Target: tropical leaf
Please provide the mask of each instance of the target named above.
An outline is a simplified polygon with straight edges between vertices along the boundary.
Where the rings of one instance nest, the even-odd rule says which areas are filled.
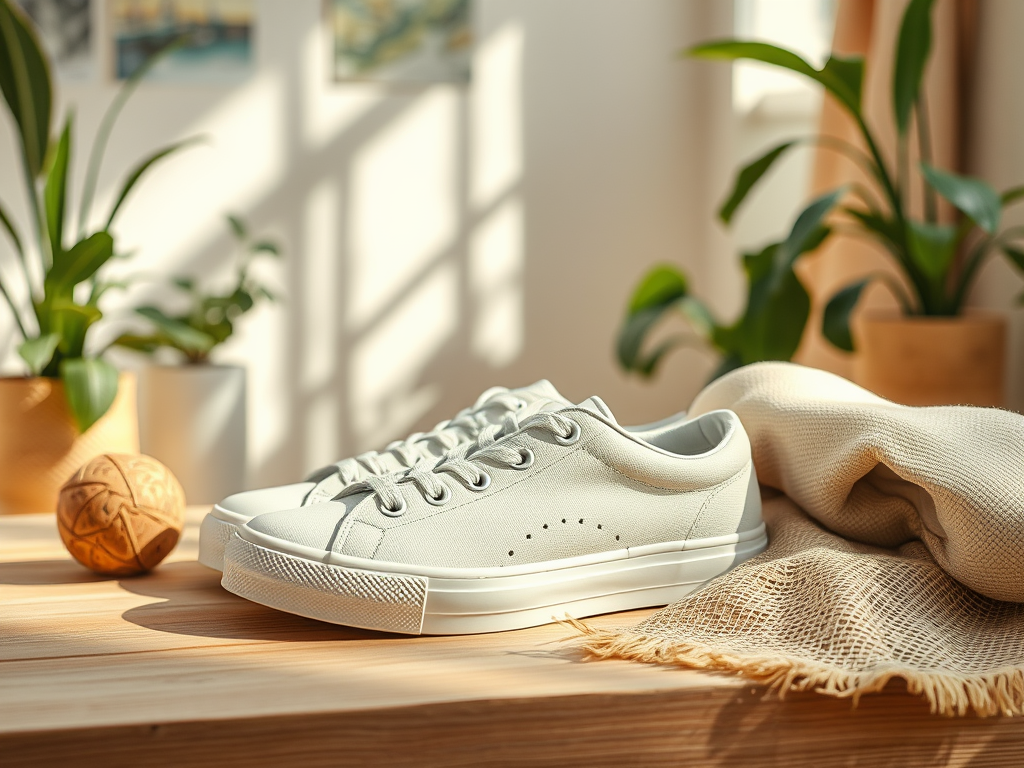
[[[733,188],[727,200],[721,207],[718,214],[720,219],[726,224],[730,223],[735,212],[745,199],[751,190],[780,157],[796,144],[796,141],[788,141],[774,147],[741,169],[735,180]]]
[[[110,229],[115,217],[128,195],[148,169],[156,163],[179,150],[200,141],[202,137],[192,137],[166,147],[156,152],[137,165],[129,175],[110,213],[104,229]]]
[[[866,279],[852,284],[837,292],[827,303],[823,313],[822,333],[826,339],[839,349],[849,352],[854,352],[854,343],[850,326],[851,315],[859,300],[863,290],[872,280]]]
[[[928,184],[945,199],[975,222],[980,228],[989,234],[994,234],[998,228],[1003,204],[1000,196],[992,186],[980,179],[953,174],[922,163],[921,172]]]
[[[32,376],[39,376],[50,362],[61,338],[53,333],[26,340],[18,346],[17,351],[20,357],[24,360]]]
[[[823,223],[825,217],[831,212],[846,193],[846,187],[841,187],[824,194],[812,200],[798,216],[788,236],[774,251],[774,266],[773,271],[775,280],[782,280],[798,258],[803,254],[818,247],[831,232]]]
[[[860,85],[863,79],[863,61],[858,58],[842,58],[833,56],[820,71],[794,52],[767,43],[729,39],[705,43],[689,49],[686,54],[697,58],[729,60],[748,59],[780,67],[809,78],[822,85],[859,119],[861,115],[861,96]]]
[[[96,306],[76,304],[69,300],[59,300],[49,307],[48,331],[59,336],[58,350],[63,358],[78,358],[83,355],[86,336],[90,327],[102,317],[102,313]]]
[[[637,372],[649,376],[653,371],[653,365],[645,364],[641,351],[648,334],[654,325],[665,313],[668,309],[668,305],[659,305],[639,310],[629,314],[620,329],[617,341],[616,350],[620,364],[625,370]]]
[[[63,232],[67,194],[68,171],[70,152],[71,133],[73,120],[69,115],[57,145],[47,178],[44,191],[46,226],[54,261],[58,260],[63,250]]]
[[[154,306],[136,308],[136,313],[152,322],[163,335],[167,337],[174,347],[188,355],[205,354],[216,345],[214,338],[179,319],[170,317]]]
[[[226,217],[235,236],[239,240],[245,240],[248,236],[248,230],[246,224],[238,215],[228,214]]]
[[[1014,202],[1024,197],[1024,185],[1005,190],[1000,197],[1002,205],[1005,206]]]
[[[66,394],[72,415],[80,432],[85,432],[108,411],[116,396],[118,388],[118,374],[115,368],[103,360],[79,358],[64,360],[61,365],[60,373],[65,386]]]
[[[24,165],[30,178],[34,179],[40,175],[49,143],[52,102],[52,87],[48,63],[32,25],[12,3],[0,2],[0,88],[17,125]]]
[[[747,274],[749,287],[747,308],[736,329],[736,338],[739,356],[744,364],[768,360],[789,360],[798,348],[810,311],[810,297],[790,266],[780,277],[775,271],[779,262],[778,251],[782,246],[778,244],[771,244],[758,253],[746,254],[744,258],[744,268]]]
[[[952,225],[940,225],[910,220],[907,222],[909,254],[914,264],[926,277],[934,288],[943,284],[956,254],[957,236],[957,228]]]
[[[1021,272],[1024,272],[1024,251],[1016,247],[1008,245],[1002,245],[1002,251]]]
[[[651,269],[644,277],[635,290],[629,304],[628,311],[630,315],[652,308],[664,306],[688,294],[688,282],[686,276],[678,269],[670,265],[658,265]]]
[[[280,248],[274,241],[263,239],[252,244],[249,249],[251,253],[256,253],[263,252],[278,256],[280,255]]]
[[[905,135],[909,127],[912,113],[919,98],[924,69],[930,54],[931,44],[931,10],[934,0],[911,0],[903,16],[896,51],[893,86],[894,112],[897,129],[900,135]]]
[[[112,258],[114,245],[112,237],[106,231],[101,231],[78,243],[54,262],[53,266],[46,276],[47,286],[53,288],[55,293],[70,294],[74,286],[89,279],[108,261]]]

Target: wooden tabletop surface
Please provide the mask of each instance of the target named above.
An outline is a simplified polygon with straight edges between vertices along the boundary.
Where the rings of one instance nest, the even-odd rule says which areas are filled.
[[[941,718],[896,685],[853,708],[849,702],[811,694],[788,695],[783,701],[737,678],[619,661],[583,662],[559,626],[466,637],[406,637],[336,627],[270,610],[228,594],[219,587],[219,574],[196,563],[198,523],[206,509],[193,508],[183,542],[153,574],[131,578],[96,577],[73,562],[60,545],[52,514],[0,518],[0,765],[304,765],[521,765],[1024,766],[1024,718]],[[595,618],[600,625],[633,624],[650,611]]]

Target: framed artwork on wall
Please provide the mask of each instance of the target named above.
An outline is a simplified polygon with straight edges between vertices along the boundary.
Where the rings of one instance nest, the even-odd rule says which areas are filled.
[[[472,0],[325,0],[332,45],[332,69],[335,81],[364,81],[413,84],[442,82],[465,83],[470,79],[473,36],[472,21]]]
[[[55,73],[59,79],[67,81],[89,81],[95,76],[96,70],[94,51],[94,27],[92,17],[92,0],[15,0],[18,4],[34,22],[44,47],[54,65]]]
[[[254,64],[252,48],[253,0],[110,0],[109,24],[113,47],[113,66],[117,79],[126,79],[151,56],[174,41],[180,41],[178,47],[156,64],[148,77],[153,80],[220,83],[238,81],[251,74]]]

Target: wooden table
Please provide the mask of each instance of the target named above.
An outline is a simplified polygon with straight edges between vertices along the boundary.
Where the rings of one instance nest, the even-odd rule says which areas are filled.
[[[519,765],[1024,766],[1024,719],[940,718],[897,687],[864,699],[859,706],[813,694],[789,695],[783,702],[736,678],[616,661],[585,662],[564,642],[566,630],[557,626],[471,637],[410,638],[336,627],[272,611],[224,592],[218,574],[196,563],[198,521],[206,509],[191,509],[186,537],[170,559],[149,576],[120,579],[93,576],[68,558],[59,541],[52,515],[0,518],[0,765],[206,766],[241,765]],[[599,624],[631,624],[650,612],[600,617]]]

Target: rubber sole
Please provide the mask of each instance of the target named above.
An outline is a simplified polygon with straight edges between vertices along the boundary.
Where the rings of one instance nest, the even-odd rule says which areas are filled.
[[[243,525],[251,519],[215,505],[214,510],[207,514],[202,521],[200,531],[198,561],[209,568],[219,571],[224,571],[224,560],[226,545],[239,526]]]
[[[766,548],[768,539],[763,525],[752,531],[712,540],[680,543],[679,550],[553,569],[511,576],[448,578],[352,568],[311,560],[255,544],[237,533],[228,540],[222,584],[228,591],[271,608],[335,624],[396,633],[441,635],[495,632],[541,625],[568,616],[576,618],[667,604],[681,598]]]

